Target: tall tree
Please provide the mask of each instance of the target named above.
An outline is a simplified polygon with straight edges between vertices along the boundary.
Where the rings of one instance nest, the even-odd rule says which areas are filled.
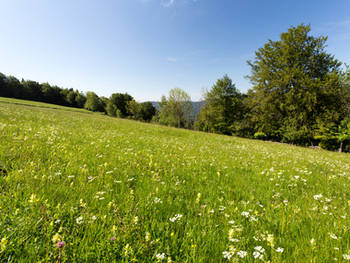
[[[104,110],[103,105],[101,99],[95,94],[97,93],[91,92],[87,92],[86,95],[86,101],[84,107],[85,108],[91,111],[99,111],[103,112]]]
[[[202,108],[200,113],[197,117],[196,124],[195,126],[199,129],[217,133],[228,134],[232,134],[236,132],[236,127],[238,123],[243,117],[244,112],[243,101],[243,95],[238,91],[230,78],[226,75],[222,78],[218,79],[216,83],[210,91],[206,92],[204,96],[206,103]]]
[[[159,122],[168,125],[172,126],[179,127],[191,128],[193,120],[193,107],[190,96],[186,92],[179,88],[175,88],[170,90],[168,98],[162,97],[162,101],[160,104],[161,110],[159,120]]]
[[[310,26],[302,24],[296,27],[289,28],[287,32],[281,34],[280,40],[276,41],[269,40],[266,44],[255,53],[255,61],[247,61],[251,68],[251,73],[249,77],[254,86],[249,92],[249,103],[252,119],[254,121],[256,130],[265,133],[270,137],[284,141],[308,144],[312,143],[317,127],[331,123],[339,123],[340,119],[339,106],[339,100],[341,92],[340,71],[341,63],[325,51],[326,37],[318,37],[310,36]]]

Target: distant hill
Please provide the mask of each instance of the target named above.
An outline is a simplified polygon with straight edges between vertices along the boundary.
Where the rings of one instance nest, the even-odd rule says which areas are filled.
[[[194,110],[194,119],[200,111],[202,106],[205,104],[205,101],[193,101],[192,103]],[[151,101],[151,102],[156,109],[158,110],[160,109],[159,104],[159,102]]]

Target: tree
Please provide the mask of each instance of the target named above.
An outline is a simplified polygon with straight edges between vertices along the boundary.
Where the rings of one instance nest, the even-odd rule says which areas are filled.
[[[125,94],[119,93],[115,93],[111,95],[110,100],[112,104],[114,104],[118,112],[119,109],[120,115],[119,113],[120,117],[127,117],[128,115],[128,111],[127,107],[128,103],[129,102],[133,100],[133,97],[130,95],[126,93]]]
[[[91,92],[87,92],[86,95],[86,101],[84,107],[85,108],[91,111],[95,111],[93,112],[99,111],[103,112],[104,110],[103,105],[101,99],[95,94],[97,93]]]
[[[341,92],[340,69],[341,63],[325,51],[325,44],[328,37],[314,37],[309,35],[310,26],[302,24],[296,27],[289,28],[287,32],[281,34],[280,40],[276,41],[269,40],[266,44],[255,53],[255,61],[247,61],[251,68],[251,74],[249,78],[254,86],[248,93],[249,106],[256,131],[265,133],[269,138],[302,144],[309,144],[313,142],[318,125],[339,124],[341,118],[339,111],[339,101]]]
[[[190,96],[184,91],[179,88],[174,89],[170,90],[168,98],[167,99],[164,95],[160,104],[161,109],[160,112],[159,121],[160,123],[172,126],[179,127],[191,128],[193,119],[193,107]]]
[[[223,78],[219,79],[209,92],[206,92],[204,96],[206,103],[202,108],[197,118],[195,126],[201,130],[225,134],[231,134],[236,132],[238,123],[243,117],[244,112],[243,101],[244,96],[238,91],[230,78],[226,74]]]
[[[153,106],[151,102],[145,102],[140,104],[140,116],[142,120],[149,122],[152,120],[153,116],[155,116],[156,112],[156,108]]]

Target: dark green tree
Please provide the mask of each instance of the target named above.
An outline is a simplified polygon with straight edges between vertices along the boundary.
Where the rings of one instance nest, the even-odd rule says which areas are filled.
[[[340,69],[341,63],[325,51],[326,37],[318,37],[310,36],[310,26],[302,24],[296,27],[289,28],[287,32],[281,34],[280,40],[276,41],[269,40],[266,44],[255,53],[255,61],[247,61],[251,68],[251,74],[249,78],[254,86],[248,93],[251,118],[255,126],[256,131],[265,133],[269,138],[301,144],[311,144],[314,140],[315,132],[320,125],[333,125],[340,122],[339,100],[341,92]]]
[[[239,122],[242,120],[244,112],[243,100],[244,96],[238,91],[230,78],[226,75],[222,78],[218,79],[215,85],[211,89],[211,90],[205,93],[205,106],[203,106],[200,113],[197,117],[195,127],[200,130],[224,134],[233,134],[237,131]]]

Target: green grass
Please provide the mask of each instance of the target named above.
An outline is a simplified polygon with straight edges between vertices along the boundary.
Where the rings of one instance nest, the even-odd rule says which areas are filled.
[[[256,262],[320,262],[343,261],[350,252],[350,155],[273,143],[209,134],[142,123],[94,114],[87,114],[82,110],[72,112],[70,108],[29,106],[30,102],[15,104],[18,100],[0,99],[0,168],[7,172],[0,172],[0,262],[56,262],[59,256],[58,241],[64,241],[65,245],[61,250],[61,262],[226,262],[223,252],[231,256],[229,261]],[[253,258],[253,253],[259,250],[263,260]],[[277,252],[278,248],[283,248],[283,253]]]

